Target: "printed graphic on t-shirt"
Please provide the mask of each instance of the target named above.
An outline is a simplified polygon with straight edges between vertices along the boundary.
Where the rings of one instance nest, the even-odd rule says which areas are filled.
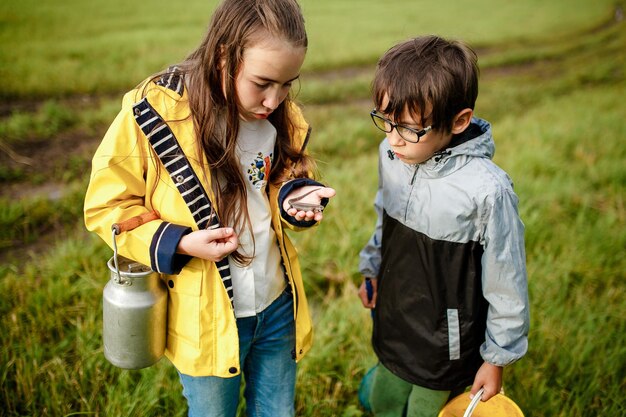
[[[259,151],[254,161],[250,165],[248,169],[248,178],[251,183],[254,187],[258,189],[262,189],[266,184],[270,174],[271,163],[272,159],[272,152],[268,155],[263,155],[263,153]]]

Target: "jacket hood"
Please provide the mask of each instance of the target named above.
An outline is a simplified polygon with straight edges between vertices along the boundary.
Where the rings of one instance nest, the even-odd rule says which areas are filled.
[[[459,135],[453,136],[451,143],[446,149],[438,152],[426,161],[419,165],[420,169],[418,175],[425,177],[440,177],[448,175],[464,166],[473,158],[483,158],[492,159],[495,153],[495,146],[492,135],[491,126],[487,121],[474,117],[466,130]]]

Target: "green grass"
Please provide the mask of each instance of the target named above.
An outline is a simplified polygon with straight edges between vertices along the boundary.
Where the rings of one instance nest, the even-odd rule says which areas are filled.
[[[68,110],[53,100],[50,100],[45,102],[33,116],[32,112],[24,111],[14,111],[11,116],[0,122],[0,137],[8,144],[25,140],[33,137],[47,139],[65,129],[69,128],[74,124],[74,120]]]
[[[162,0],[153,1],[149,4],[119,0],[77,1],[63,2],[23,0],[0,2],[0,77],[3,81],[0,97],[35,97],[81,93],[97,93],[127,90],[150,74],[184,58],[198,44],[217,0],[185,2],[184,7]],[[308,25],[311,49],[304,70],[315,70],[369,64],[394,43],[419,33],[436,33],[463,38],[477,45],[505,44],[509,42],[565,36],[594,27],[609,16],[615,0],[598,0],[590,4],[588,0],[552,1],[529,0],[522,3],[495,3],[491,0],[429,2],[425,0],[407,1],[396,0],[383,2],[371,0],[360,1],[357,8],[352,0],[321,1],[317,0],[302,0],[302,6]]]
[[[361,0],[356,8],[351,0],[328,2],[311,0],[302,2],[304,10],[308,17],[310,36],[312,40],[311,53],[306,64],[311,68],[316,69],[373,62],[394,43],[417,34],[434,33],[466,39],[476,45],[505,45],[509,42],[568,35],[585,28],[589,28],[605,17],[615,2],[604,1],[596,2],[592,8],[586,0],[545,2],[538,0],[521,2],[495,3],[489,0],[467,1],[443,1],[439,2],[394,0],[382,2],[374,0]]]
[[[527,416],[564,417],[622,416],[626,414],[626,321],[626,208],[626,151],[623,145],[626,84],[626,24],[609,24],[612,2],[532,2],[504,5],[485,0],[469,3],[455,11],[450,3],[411,2],[415,9],[406,10],[407,2],[362,2],[306,0],[302,1],[312,41],[298,99],[314,129],[310,149],[318,160],[323,180],[338,190],[319,228],[293,236],[298,245],[315,324],[315,346],[298,367],[297,416],[364,416],[355,396],[361,376],[376,360],[369,343],[371,319],[356,297],[358,252],[368,239],[375,221],[372,203],[377,182],[377,146],[381,138],[369,120],[369,82],[377,56],[408,33],[434,32],[461,36],[477,45],[483,70],[477,114],[493,123],[497,152],[494,160],[513,177],[525,226],[532,322],[528,355],[505,371],[505,392],[519,404]],[[80,154],[46,174],[27,169],[8,171],[0,166],[0,181],[3,185],[68,184],[58,199],[27,195],[19,200],[0,199],[0,243],[6,245],[47,239],[48,250],[33,253],[28,245],[20,257],[4,257],[0,266],[0,364],[0,416],[184,416],[186,410],[176,372],[166,359],[142,371],[120,371],[103,358],[101,337],[102,291],[108,277],[105,263],[112,253],[100,240],[85,231],[80,216],[88,159]],[[0,118],[0,142],[18,149],[26,143],[38,145],[74,134],[100,138],[115,114],[121,99],[117,94],[167,63],[180,59],[197,41],[211,12],[205,3],[191,2],[174,14],[163,5],[139,14],[140,3],[99,2],[96,14],[91,3],[57,6],[29,1],[0,3],[0,75],[4,82],[1,96],[17,99],[17,106]],[[74,94],[86,92],[107,92],[85,102]],[[173,31],[156,30],[154,21],[169,23]],[[165,43],[157,52],[149,46]]]
[[[53,230],[60,230],[73,223],[76,218],[82,217],[82,209],[85,187],[75,184],[64,186],[56,186],[51,193],[37,195],[27,198],[23,198],[18,201],[13,201],[8,198],[0,198],[0,248],[5,248],[21,243],[33,243]]]

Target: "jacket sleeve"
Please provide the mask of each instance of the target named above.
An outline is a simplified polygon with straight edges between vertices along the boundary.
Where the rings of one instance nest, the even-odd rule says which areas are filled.
[[[149,164],[153,164],[149,145],[132,115],[132,92],[125,97],[122,109],[105,135],[92,160],[92,171],[84,202],[84,218],[87,229],[96,233],[111,247],[113,238],[111,225],[154,210],[146,196],[153,185],[147,183]],[[157,272],[178,273],[190,258],[176,253],[176,248],[181,237],[190,231],[189,227],[169,223],[160,219],[145,223],[130,231],[123,232],[115,237],[119,254],[151,267]]]
[[[318,223],[314,220],[308,221],[298,221],[292,216],[291,216],[284,210],[283,205],[285,199],[295,189],[310,185],[324,187],[324,185],[314,180],[307,178],[299,178],[286,182],[280,189],[278,196],[278,203],[283,221],[286,222],[288,227],[295,230],[301,228],[308,228]],[[329,198],[322,198],[321,203],[325,208],[329,201]]]
[[[484,251],[482,259],[482,276],[483,294],[488,302],[487,323],[485,341],[481,348],[481,356],[485,361],[498,366],[505,366],[521,358],[526,353],[528,343],[527,338],[529,327],[529,308],[524,240],[524,227],[518,213],[517,197],[512,190],[508,189],[497,194],[485,214]]]
[[[378,189],[375,198],[374,205],[377,217],[374,231],[368,242],[360,252],[359,267],[359,271],[363,276],[371,278],[377,278],[380,270],[381,260],[382,227],[383,209],[383,184],[380,157],[379,155],[378,178]]]
[[[291,192],[298,188],[311,185],[323,187],[326,186],[310,178],[295,178],[282,184],[278,193],[278,207],[283,225],[292,230],[301,230],[314,226],[318,223],[314,220],[308,221],[298,221],[293,217],[287,214],[283,207],[284,200]],[[294,121],[294,125],[296,130],[293,134],[295,135],[296,141],[302,152],[306,152],[305,149],[308,143],[310,132],[310,128],[304,117],[300,108],[295,103],[291,102],[289,110]],[[324,197],[320,203],[325,207],[330,200]]]

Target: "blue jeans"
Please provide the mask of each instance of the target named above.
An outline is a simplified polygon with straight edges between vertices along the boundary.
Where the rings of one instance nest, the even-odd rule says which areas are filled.
[[[240,357],[245,383],[244,397],[246,401],[247,417],[292,417],[295,413],[294,409],[296,365],[291,353],[295,347],[295,325],[293,317],[293,299],[290,291],[285,290],[272,304],[256,316],[237,319],[239,341]],[[195,377],[179,374],[189,409],[188,417],[235,417],[238,408],[241,380],[241,375],[230,378],[211,377]]]

